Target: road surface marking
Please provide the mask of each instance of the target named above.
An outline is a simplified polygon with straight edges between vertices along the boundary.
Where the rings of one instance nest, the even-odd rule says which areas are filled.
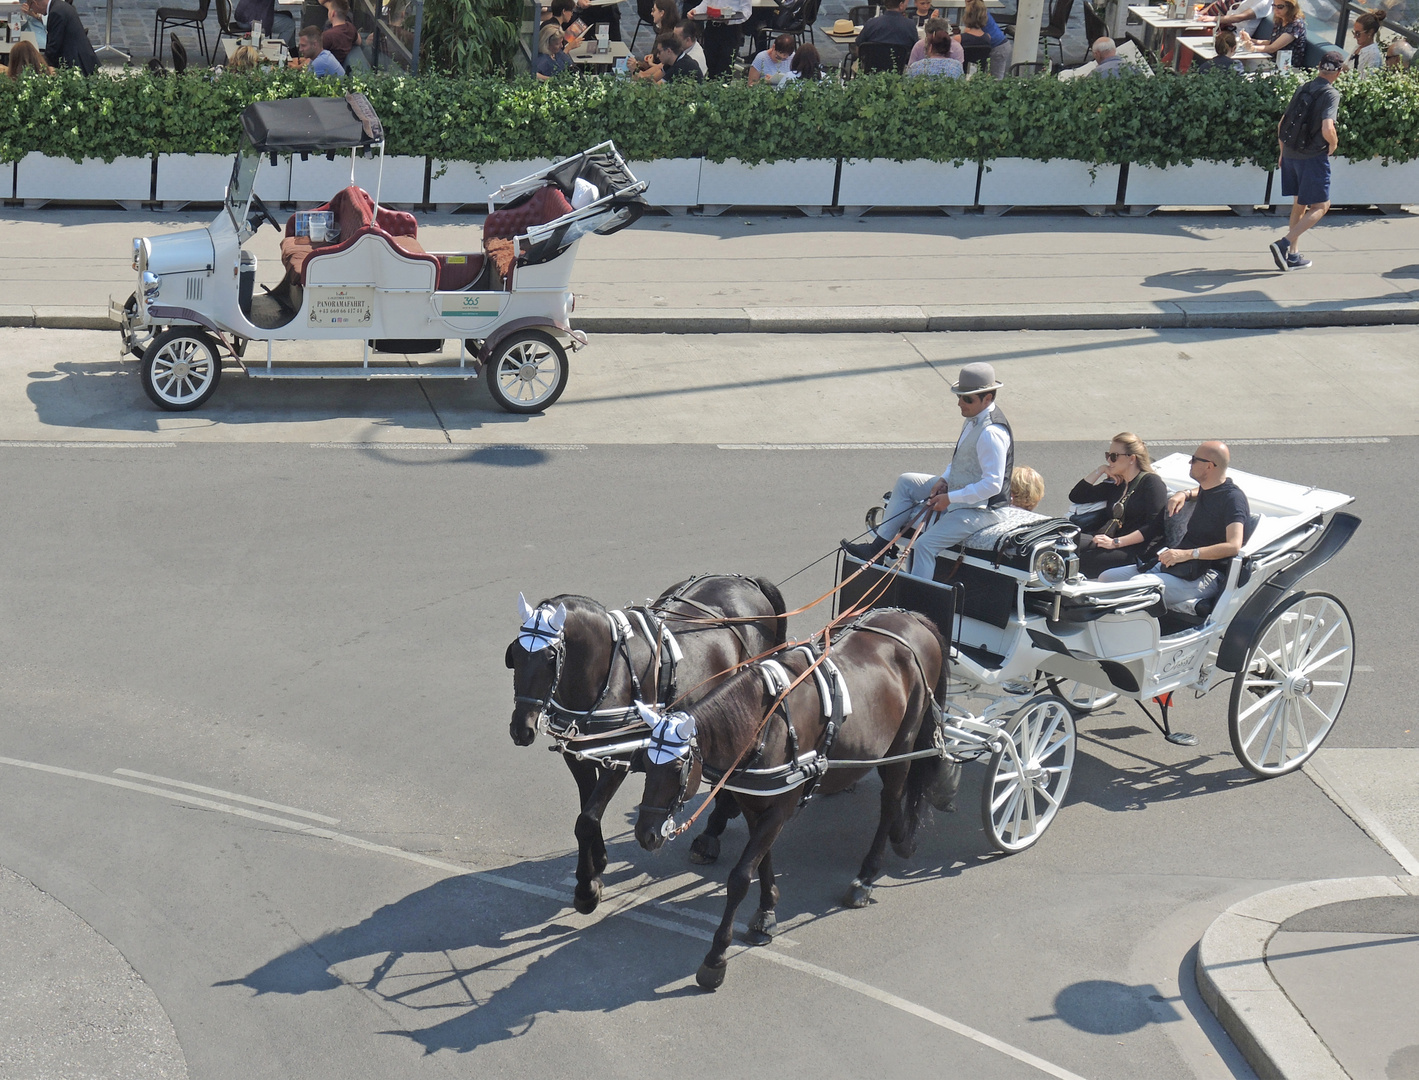
[[[723,450],[754,451],[842,451],[865,450],[947,450],[955,448],[956,443],[922,442],[892,443],[879,442],[868,442],[864,443],[725,443],[717,444],[717,448]]]
[[[1230,446],[1290,446],[1376,444],[1387,444],[1392,440],[1388,437],[1309,437],[1279,438],[1244,438],[1223,440]],[[1185,441],[1172,440],[1155,442],[1149,445],[1161,448],[1184,447],[1196,447],[1204,439]]]
[[[311,825],[172,790],[98,774],[0,756],[0,764],[37,771],[153,795],[192,806],[219,811],[378,854],[382,854],[524,894],[533,895],[568,905],[573,898],[566,892],[483,871]],[[835,971],[774,951],[772,947],[737,946],[730,949],[729,956],[747,955],[794,970],[884,1004],[1008,1056],[1060,1080],[1085,1080],[1076,1074],[953,1019],[884,990]],[[639,910],[640,906],[651,902],[649,897],[626,893],[603,902],[588,920],[595,923],[611,917],[622,917],[638,923],[702,941],[712,941],[714,933]]]
[[[339,819],[326,816],[259,799],[201,785],[126,769],[121,768],[113,770],[115,774],[180,788],[281,812],[331,825],[339,824]]]
[[[567,443],[524,444],[492,443],[375,442],[315,442],[308,445],[312,449],[429,451],[457,452],[498,450],[503,451],[584,451],[588,449],[587,444]]]
[[[1419,876],[1419,860],[1351,790],[1317,758],[1313,757],[1302,767],[1304,771],[1331,800],[1402,866],[1407,874]]]
[[[168,441],[56,441],[34,440],[0,440],[0,449],[19,448],[70,449],[160,449],[174,448],[179,444]]]

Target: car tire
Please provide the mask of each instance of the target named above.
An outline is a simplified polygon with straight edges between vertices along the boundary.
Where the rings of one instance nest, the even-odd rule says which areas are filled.
[[[557,401],[565,389],[568,373],[566,353],[561,344],[549,333],[539,330],[526,330],[515,333],[498,343],[484,369],[489,392],[498,405],[510,413],[525,415],[540,413]]]
[[[141,365],[143,388],[153,402],[165,411],[189,411],[199,407],[208,400],[219,384],[221,372],[221,357],[217,343],[206,331],[191,327],[170,328],[156,336],[145,350]]]

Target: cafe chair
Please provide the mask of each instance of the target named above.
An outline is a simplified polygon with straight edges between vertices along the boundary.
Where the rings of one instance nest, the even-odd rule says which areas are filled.
[[[858,45],[858,70],[864,73],[893,71],[899,74],[905,70],[910,51],[901,46],[879,42],[872,42]]]
[[[1104,19],[1095,8],[1091,0],[1084,0],[1083,7],[1083,16],[1086,41],[1092,46],[1093,42],[1108,36],[1116,45],[1120,45],[1125,39],[1114,38],[1109,34],[1107,25]]]
[[[988,64],[992,50],[989,45],[979,46],[975,45],[967,46],[962,46],[964,56],[963,64],[968,72],[977,69],[983,64]]]
[[[856,26],[861,26],[880,13],[880,8],[876,5],[857,5],[849,8],[847,18]]]
[[[188,67],[188,58],[186,49],[175,31],[170,34],[172,66],[173,74],[182,75]]]
[[[231,37],[238,36],[238,30],[232,20],[233,9],[230,0],[216,0],[216,12],[219,35],[225,37]],[[243,34],[250,27],[242,29]]]
[[[1050,72],[1050,66],[1047,62],[1031,61],[1013,64],[1009,70],[1010,77],[1033,77]]]
[[[654,32],[653,7],[653,0],[637,0],[636,4],[637,16],[637,23],[629,45],[631,56],[635,57],[635,41],[642,26],[650,26]]]
[[[1320,61],[1326,52],[1338,52],[1342,51],[1335,45],[1323,40],[1312,39],[1308,37],[1301,67],[1310,70],[1317,69]]]
[[[205,24],[210,8],[211,0],[200,0],[200,6],[195,9],[164,7],[158,8],[155,14],[154,55],[160,62],[162,58],[162,35],[168,32],[170,27],[195,29],[204,60],[208,59],[208,49],[205,36]]]

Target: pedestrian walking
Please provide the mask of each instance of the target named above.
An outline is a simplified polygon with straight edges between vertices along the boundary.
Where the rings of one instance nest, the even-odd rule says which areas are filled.
[[[1340,95],[1334,84],[1344,66],[1344,56],[1338,51],[1328,51],[1321,57],[1317,76],[1296,90],[1278,126],[1283,197],[1294,196],[1288,234],[1269,246],[1278,269],[1285,271],[1307,268],[1312,264],[1298,249],[1300,237],[1319,222],[1330,207],[1330,156],[1335,152],[1338,142],[1336,127]]]

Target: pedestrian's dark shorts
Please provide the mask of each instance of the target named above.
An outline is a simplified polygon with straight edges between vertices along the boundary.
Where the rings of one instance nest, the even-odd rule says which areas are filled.
[[[1331,169],[1329,154],[1322,154],[1312,157],[1294,158],[1283,153],[1281,163],[1282,197],[1295,197],[1301,204],[1310,205],[1329,202],[1330,197],[1330,187]]]

